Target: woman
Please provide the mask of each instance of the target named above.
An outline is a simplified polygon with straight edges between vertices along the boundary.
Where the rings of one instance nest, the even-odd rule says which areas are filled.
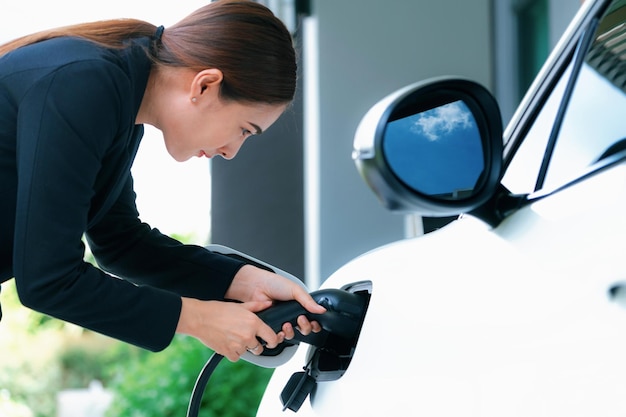
[[[25,306],[156,352],[168,346],[175,333],[190,334],[233,362],[246,350],[258,355],[263,351],[256,338],[262,338],[270,348],[295,335],[293,327],[287,323],[277,335],[253,314],[270,306],[273,300],[297,300],[311,313],[324,313],[302,287],[277,275],[193,245],[183,245],[138,220],[130,168],[143,133],[143,123],[161,129],[168,153],[179,162],[195,156],[233,158],[246,138],[262,133],[272,125],[293,99],[296,80],[295,55],[288,30],[267,8],[250,1],[215,1],[166,29],[138,20],[116,20],[83,24],[37,33],[0,46],[0,283],[14,277],[20,299]],[[102,270],[84,262],[84,235]],[[320,331],[319,324],[300,317],[297,322],[301,332]]]

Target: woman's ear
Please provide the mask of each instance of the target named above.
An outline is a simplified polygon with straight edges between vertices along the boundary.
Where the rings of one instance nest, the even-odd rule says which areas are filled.
[[[207,92],[218,94],[223,78],[223,74],[221,70],[214,68],[208,68],[197,73],[193,79],[190,92],[192,101],[197,103]]]

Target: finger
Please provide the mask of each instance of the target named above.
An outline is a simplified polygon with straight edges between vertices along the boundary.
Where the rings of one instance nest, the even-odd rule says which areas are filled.
[[[312,332],[312,326],[310,322],[304,315],[300,315],[297,319],[298,329],[302,335],[306,336],[307,335]]]
[[[259,319],[260,325],[256,333],[256,334],[265,344],[268,348],[272,349],[276,347],[280,343],[284,340],[283,336],[276,333],[266,324]],[[254,344],[251,345],[254,346]]]
[[[283,324],[282,329],[282,334],[283,332],[285,340],[290,340],[294,338],[295,336],[295,332],[293,326],[288,322]]]
[[[263,351],[263,347],[261,343],[257,341],[256,340],[256,344],[255,344],[251,347],[246,347],[246,350],[250,353],[254,355],[259,356]]]
[[[312,321],[311,324],[313,333],[317,333],[321,332],[322,328],[322,326],[316,321]]]

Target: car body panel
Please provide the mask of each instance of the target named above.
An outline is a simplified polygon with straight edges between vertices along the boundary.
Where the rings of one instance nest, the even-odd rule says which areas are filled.
[[[619,208],[626,207],[626,163],[521,209],[494,229],[468,215],[426,236],[396,242],[362,255],[335,272],[323,285],[335,289],[355,281],[371,280],[372,288],[370,303],[351,365],[340,380],[318,384],[316,391],[296,414],[305,416],[414,415],[443,416],[555,416],[623,415],[626,408],[622,398],[626,385],[626,309],[609,299],[609,288],[626,277],[623,250],[626,245],[626,217]],[[282,408],[278,395],[291,374],[302,369],[309,349],[304,344],[289,363],[276,370],[259,409],[259,415],[274,415]],[[559,208],[565,203],[576,210],[565,212]],[[620,190],[606,199],[605,189]]]

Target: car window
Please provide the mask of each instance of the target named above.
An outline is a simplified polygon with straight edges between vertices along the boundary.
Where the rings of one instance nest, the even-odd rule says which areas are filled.
[[[503,178],[502,182],[512,193],[519,194],[525,194],[530,193],[534,190],[540,168],[549,137],[564,90],[568,78],[571,71],[571,65],[560,79],[558,83],[542,108],[531,128],[513,158]]]
[[[580,176],[612,145],[626,138],[626,125],[625,121],[626,107],[626,95],[623,84],[626,73],[626,68],[622,68],[626,46],[624,42],[626,35],[624,13],[625,7],[622,6],[616,10],[611,10],[598,26],[591,49],[587,54],[584,63],[576,77],[576,81],[550,161],[543,186],[547,190],[564,185]],[[546,147],[565,88],[571,73],[572,63],[569,68],[564,72],[537,117],[512,160],[503,179],[503,184],[513,193],[530,193],[534,191]]]
[[[545,184],[547,188],[557,187],[577,177],[592,164],[613,144],[626,138],[626,94],[615,86],[590,66],[586,64],[582,68],[556,144],[555,150],[547,174]]]

